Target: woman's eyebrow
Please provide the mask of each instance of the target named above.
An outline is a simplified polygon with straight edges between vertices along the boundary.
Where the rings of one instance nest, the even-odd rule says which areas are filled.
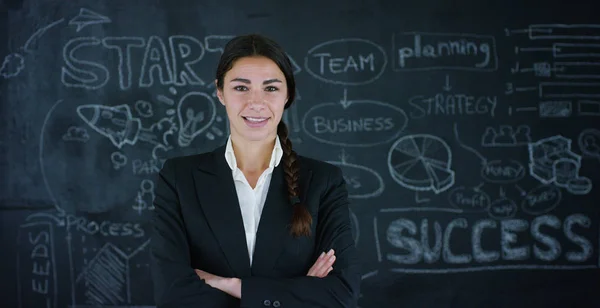
[[[263,81],[263,85],[265,85],[278,82],[280,83],[283,82],[279,79],[275,78],[271,79],[270,79]],[[235,82],[236,81],[248,84],[252,83],[251,82],[249,79],[241,78],[235,78],[231,80],[231,82]]]
[[[264,85],[278,82],[281,83],[282,81],[276,78],[272,79],[269,79],[264,81],[263,84]]]
[[[249,84],[251,83],[249,79],[241,78],[235,78],[231,80],[231,82],[238,81],[244,83]]]

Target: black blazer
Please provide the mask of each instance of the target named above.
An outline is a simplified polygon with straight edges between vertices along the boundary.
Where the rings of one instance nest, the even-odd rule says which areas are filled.
[[[287,226],[291,222],[292,208],[288,198],[282,162],[274,170],[258,229],[252,267],[249,261],[242,218],[231,170],[224,159],[225,144],[211,152],[195,155],[168,159],[160,172],[155,192],[151,246],[151,266],[156,307],[281,307],[355,307],[359,294],[361,277],[358,258],[352,234],[346,188],[341,169],[335,165],[301,156],[298,157],[301,170],[299,177],[301,200],[307,206],[313,218],[312,237],[293,238]],[[242,299],[237,299],[207,284],[196,275],[194,268],[225,277],[239,277],[242,281]],[[336,259],[332,271],[325,278],[307,277],[307,273],[321,252],[331,249],[335,249]]]

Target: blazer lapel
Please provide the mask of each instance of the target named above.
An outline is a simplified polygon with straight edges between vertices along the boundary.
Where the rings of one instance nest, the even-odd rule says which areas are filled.
[[[224,156],[226,146],[221,146],[213,151],[209,159],[203,160],[193,174],[198,198],[209,225],[219,244],[235,277],[240,278],[250,276],[250,266],[245,233],[240,207],[230,167],[228,166]]]
[[[288,236],[290,231],[289,226],[291,223],[292,211],[292,207],[289,201],[286,182],[284,177],[283,166],[283,162],[274,169],[270,185],[261,216],[257,232],[256,241],[251,270],[253,274],[259,273],[264,274],[270,272],[274,266],[277,258],[279,256],[285,240]],[[312,174],[311,170],[301,169],[299,180],[299,184],[301,197],[301,202],[304,202],[310,180]]]

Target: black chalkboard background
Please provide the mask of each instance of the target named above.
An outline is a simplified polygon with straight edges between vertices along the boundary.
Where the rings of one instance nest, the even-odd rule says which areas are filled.
[[[342,166],[348,185],[351,201],[351,216],[364,271],[359,307],[432,307],[599,306],[599,297],[600,95],[600,21],[594,1],[529,2],[513,0],[491,5],[485,1],[323,1],[263,1],[259,4],[239,1],[0,1],[0,147],[1,307],[153,307],[148,265],[149,217],[157,172],[166,158],[211,150],[227,141],[228,125],[223,108],[217,103],[212,82],[221,46],[234,35],[258,31],[281,42],[295,63],[299,101],[285,115],[297,152]]]

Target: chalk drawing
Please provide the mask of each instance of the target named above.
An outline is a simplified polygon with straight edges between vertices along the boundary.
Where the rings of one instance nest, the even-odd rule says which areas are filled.
[[[122,167],[124,167],[127,163],[127,156],[126,156],[120,152],[116,151],[111,154],[111,160],[113,164],[113,168],[116,170],[118,170]]]
[[[327,162],[342,168],[344,178],[346,182],[346,186],[348,190],[348,198],[363,199],[373,198],[381,195],[385,188],[384,182],[381,176],[374,170],[365,166],[349,163],[347,161],[348,157],[343,149],[340,157],[340,161],[329,161]]]
[[[432,191],[437,194],[446,190],[454,184],[455,174],[451,167],[452,157],[452,153],[447,143],[439,137],[427,134],[416,134],[402,137],[395,142],[390,149],[388,155],[388,165],[389,171],[392,177],[397,183],[406,188],[416,191]]]
[[[73,141],[80,142],[84,143],[88,141],[90,137],[87,131],[84,127],[72,126],[70,126],[67,131],[63,136],[62,139],[65,141]]]
[[[555,135],[529,144],[529,174],[543,184],[554,184],[565,189],[571,193],[579,195],[590,193],[592,187],[591,179],[579,175],[581,164],[581,156],[571,151],[571,146],[572,140],[560,135]]]
[[[95,12],[89,9],[85,8],[80,8],[79,14],[73,18],[69,21],[69,25],[76,26],[76,32],[80,31],[84,28],[91,25],[108,23],[112,22],[110,18]]]
[[[183,96],[178,103],[177,111],[180,127],[179,129],[178,142],[181,147],[185,147],[189,146],[194,138],[207,130],[208,127],[213,124],[216,116],[216,106],[212,97],[206,93],[193,91]],[[210,139],[214,139],[214,135],[209,132],[205,135]],[[219,135],[223,135],[222,131],[218,130],[214,132]]]
[[[84,289],[85,303],[89,305],[102,305],[102,306],[131,304],[131,280],[130,269],[132,265],[130,261],[137,254],[145,250],[151,240],[147,240],[133,251],[128,254],[113,244],[109,243],[105,244],[77,277],[76,282],[77,286]]]
[[[25,67],[25,59],[23,55],[17,52],[6,55],[0,68],[0,76],[6,79],[18,76]],[[29,54],[33,53],[32,45],[35,45],[46,32],[50,29],[56,26],[64,21],[64,18],[61,18],[39,29],[32,34],[27,40],[23,47],[19,48],[23,50],[23,52]]]

